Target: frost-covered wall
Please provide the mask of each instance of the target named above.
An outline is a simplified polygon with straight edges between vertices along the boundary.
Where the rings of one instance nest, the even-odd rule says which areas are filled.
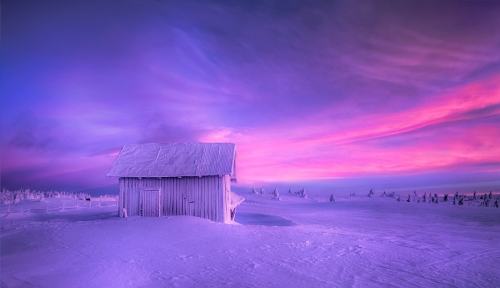
[[[146,197],[140,195],[151,195],[143,191],[151,191],[151,189],[158,189],[159,197],[158,209],[162,212],[157,216],[178,215],[187,215],[200,217],[209,219],[219,222],[228,222],[231,220],[230,211],[231,202],[230,175],[224,176],[182,177],[154,178],[133,178],[123,177],[119,179],[120,190],[119,211],[121,217],[124,217],[124,207],[128,216],[143,215],[149,215],[157,212],[145,211],[147,209],[151,209],[151,202],[155,205],[157,198],[148,196]]]

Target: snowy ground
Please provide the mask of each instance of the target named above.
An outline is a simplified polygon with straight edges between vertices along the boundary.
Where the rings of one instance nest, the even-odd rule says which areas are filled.
[[[226,225],[192,217],[146,218],[121,219],[116,217],[116,208],[108,205],[48,212],[43,210],[44,202],[25,202],[17,205],[32,207],[23,212],[6,214],[4,206],[1,210],[0,261],[0,287],[285,287],[498,287],[500,280],[500,209],[456,206],[442,204],[396,202],[392,199],[383,198],[369,199],[365,198],[344,199],[333,204],[285,195],[281,201],[270,200],[270,196],[245,195],[247,199],[238,211],[237,220],[240,224]]]

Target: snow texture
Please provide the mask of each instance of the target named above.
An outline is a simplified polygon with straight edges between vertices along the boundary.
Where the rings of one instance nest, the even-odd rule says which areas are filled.
[[[170,177],[193,176],[233,175],[235,156],[235,145],[231,143],[176,143],[166,144],[150,143],[148,144],[139,144],[127,145],[123,147],[111,169],[107,175],[118,177]]]
[[[182,216],[154,218],[132,217],[125,219],[116,217],[116,207],[95,207],[51,213],[6,213],[0,205],[1,226],[0,287],[255,287],[497,287],[500,282],[500,209],[397,201],[391,198],[367,197],[338,198],[333,206],[325,195],[322,201],[300,198],[294,195],[281,195],[281,201],[275,201],[266,195],[254,195],[248,193],[236,216],[237,225],[225,225],[196,217]],[[24,200],[15,207],[45,203],[30,200]]]

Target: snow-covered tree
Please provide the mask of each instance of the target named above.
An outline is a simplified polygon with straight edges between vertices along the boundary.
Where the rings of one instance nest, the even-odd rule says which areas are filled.
[[[302,189],[298,191],[298,196],[302,198],[307,198],[307,195],[304,188],[302,188]]]
[[[280,198],[279,193],[277,188],[276,186],[273,192],[273,199],[276,200],[280,200]]]
[[[371,198],[374,194],[373,188],[372,190],[371,188],[368,194],[368,197]]]
[[[462,197],[464,196],[460,197],[458,201],[458,205],[463,205],[464,203],[464,197]]]

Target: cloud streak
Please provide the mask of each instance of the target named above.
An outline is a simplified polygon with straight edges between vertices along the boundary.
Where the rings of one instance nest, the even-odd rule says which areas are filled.
[[[260,178],[270,180],[288,179],[331,178],[371,173],[392,173],[447,169],[457,166],[477,165],[490,162],[497,163],[500,158],[500,149],[496,143],[500,133],[498,122],[500,118],[500,81],[498,75],[494,77],[453,89],[434,96],[433,101],[404,111],[359,117],[348,122],[336,123],[325,119],[331,119],[329,108],[320,116],[268,128],[253,134],[231,137],[239,140],[243,155],[250,155],[247,162],[255,162],[254,166],[248,165],[249,178]],[[267,159],[263,166],[262,159]],[[250,150],[258,152],[247,152],[246,149]]]

